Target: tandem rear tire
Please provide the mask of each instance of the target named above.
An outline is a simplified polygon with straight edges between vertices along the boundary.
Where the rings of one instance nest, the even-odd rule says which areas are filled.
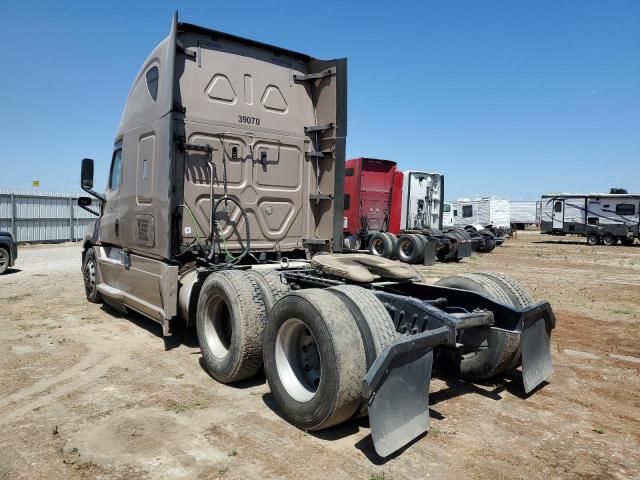
[[[354,285],[342,285],[338,287],[331,287],[326,290],[338,297],[348,308],[355,320],[361,335],[364,347],[368,370],[376,359],[382,352],[384,348],[394,342],[400,335],[396,330],[394,323],[383,304],[370,290]]]
[[[276,302],[270,313],[264,336],[264,368],[271,391],[285,418],[294,425],[305,430],[320,430],[340,423],[352,417],[361,404],[361,383],[366,371],[365,353],[360,333],[353,316],[345,304],[330,292],[322,289],[305,289],[289,293]]]
[[[443,350],[439,352],[441,362],[450,370],[472,380],[484,380],[502,373],[517,366],[520,356],[520,335],[503,330],[482,327],[466,329],[459,340],[464,345],[457,351]],[[493,299],[497,302],[518,307],[525,306],[531,298],[521,285],[504,275],[488,273],[467,273],[444,278],[439,281],[435,285],[472,291]]]
[[[290,288],[279,271],[275,270],[255,270],[247,270],[246,273],[253,278],[262,293],[267,316],[277,300],[290,291]]]
[[[213,273],[203,283],[198,300],[196,319],[197,334],[201,350],[204,367],[212,377],[223,383],[230,383],[248,379],[257,373],[262,365],[262,347],[264,328],[266,321],[266,309],[261,290],[253,277],[245,272],[229,270]]]
[[[489,253],[495,249],[496,247],[496,243],[495,236],[492,231],[487,229],[484,229],[479,232],[486,238],[486,248],[485,253]]]
[[[588,234],[586,238],[586,241],[588,245],[593,246],[597,245],[599,242],[599,238],[596,234],[590,233],[592,234]]]
[[[389,232],[384,232],[384,235],[388,236],[391,239],[392,243],[392,252],[390,257],[387,258],[393,258],[395,257],[395,253],[398,241],[398,237],[394,234]]]
[[[610,234],[605,234],[602,238],[602,243],[607,246],[612,246],[616,245],[617,241],[616,237]]]
[[[393,238],[389,235],[385,233],[380,232],[372,234],[369,240],[369,244],[368,248],[371,255],[377,256],[385,258],[389,258],[393,255],[394,251],[394,245]]]
[[[504,291],[506,292],[510,299],[509,305],[519,308],[527,307],[534,304],[534,300],[524,286],[514,279],[504,274],[493,272],[481,272],[476,274],[478,274],[492,279],[503,286]],[[517,352],[513,360],[507,368],[509,370],[516,368],[521,364],[521,345],[519,344]]]
[[[425,243],[423,240],[424,236],[413,234],[406,234],[399,237],[395,252],[398,259],[403,263],[416,264],[422,262],[424,255]]]

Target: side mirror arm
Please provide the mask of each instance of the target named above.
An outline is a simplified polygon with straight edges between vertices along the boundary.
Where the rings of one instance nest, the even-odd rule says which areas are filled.
[[[96,211],[89,207],[92,203],[92,202],[91,198],[87,197],[79,197],[77,200],[77,205],[84,210],[96,216],[100,216],[100,212]]]
[[[100,216],[100,213],[88,207],[81,205],[79,205],[82,209],[96,216]]]
[[[81,187],[84,191],[93,196],[99,200],[103,202],[105,201],[105,196],[94,191],[94,190],[83,187]],[[81,205],[78,206],[80,206],[86,210],[92,212],[92,213],[94,212],[90,209],[86,208]],[[96,213],[94,214],[98,215],[100,214]]]

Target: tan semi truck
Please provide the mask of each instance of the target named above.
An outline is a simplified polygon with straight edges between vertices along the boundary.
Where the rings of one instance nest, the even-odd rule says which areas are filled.
[[[547,301],[535,303],[518,283],[500,274],[467,274],[443,279],[435,285],[423,284],[411,266],[369,255],[341,255],[343,224],[343,185],[346,130],[346,59],[322,61],[303,54],[178,21],[176,13],[169,34],[146,59],[131,88],[115,141],[106,193],[93,191],[93,160],[82,160],[81,187],[100,202],[94,207],[91,197],[81,197],[79,204],[98,216],[83,241],[82,266],[87,299],[140,313],[162,324],[165,336],[185,326],[195,325],[206,370],[224,384],[247,379],[263,367],[273,396],[286,419],[304,430],[321,430],[367,412],[376,451],[385,457],[428,430],[428,391],[434,357],[441,368],[470,380],[483,380],[520,367],[525,391],[530,392],[551,375],[550,334],[556,320]]]

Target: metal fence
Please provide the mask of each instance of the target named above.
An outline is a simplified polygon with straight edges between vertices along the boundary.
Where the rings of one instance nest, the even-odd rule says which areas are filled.
[[[77,204],[78,194],[28,192],[0,190],[0,230],[12,232],[17,242],[46,242],[77,241],[83,238],[86,226],[96,217],[82,209]],[[100,208],[92,205],[93,210]]]

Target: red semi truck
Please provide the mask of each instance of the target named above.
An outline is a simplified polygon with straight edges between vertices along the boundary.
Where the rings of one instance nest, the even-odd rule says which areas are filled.
[[[397,235],[400,230],[400,218],[402,195],[402,187],[403,173],[397,170],[396,162],[369,158],[356,158],[345,161],[344,210],[344,240],[345,248],[352,250],[368,249],[372,254],[387,257],[391,256],[397,242]]]
[[[397,258],[406,263],[432,263],[437,259],[441,261],[456,261],[471,255],[471,239],[462,229],[453,229],[444,233],[440,230],[442,217],[438,226],[408,230],[401,225],[403,202],[408,202],[412,196],[406,191],[408,182],[404,182],[404,173],[398,170],[396,162],[386,160],[361,157],[347,160],[345,166],[343,227],[344,231],[344,249],[348,251],[368,250],[370,254],[387,258]]]

